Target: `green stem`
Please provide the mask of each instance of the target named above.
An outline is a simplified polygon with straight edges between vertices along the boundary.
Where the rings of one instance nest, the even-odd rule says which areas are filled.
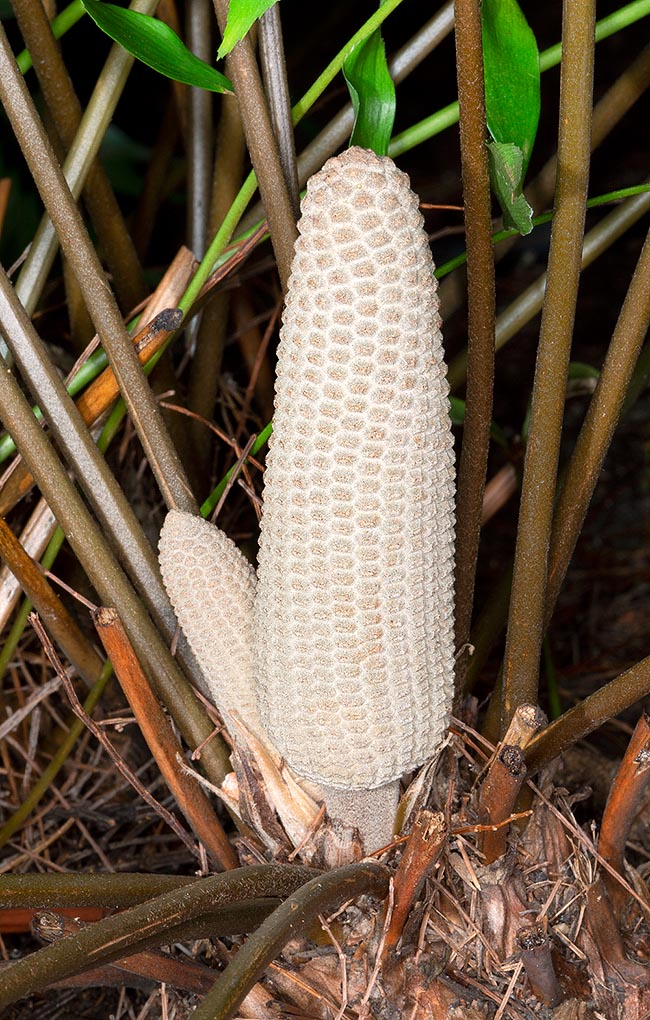
[[[78,198],[88,171],[96,157],[101,143],[125,84],[134,59],[126,50],[116,44],[112,46],[82,118],[79,129],[64,165],[64,173],[74,197]],[[30,246],[29,252],[16,282],[16,293],[29,315],[33,314],[50,271],[58,248],[58,239],[50,218],[46,215],[42,220]],[[144,14],[152,14],[159,0],[133,0],[129,8]],[[0,340],[0,350],[4,353],[5,345]]]
[[[187,886],[163,894],[120,913],[106,918],[82,930],[17,961],[3,971],[0,987],[0,1006],[4,1006],[41,989],[52,982],[77,974],[103,963],[108,963],[167,941],[172,941],[180,925],[187,926],[194,920],[199,922],[208,915],[216,922],[221,908],[253,899],[290,895],[303,884],[314,877],[314,870],[293,865],[261,865],[236,870],[195,881]]]
[[[644,659],[586,698],[546,727],[526,748],[525,755],[529,772],[536,772],[604,723],[631,707],[635,702],[647,696],[650,691],[650,657]]]
[[[86,230],[81,215],[50,145],[29,93],[15,63],[5,32],[0,25],[0,96],[32,175],[60,241],[62,249],[76,276],[83,299],[96,327],[146,454],[167,505],[193,513],[197,508],[178,456],[165,427],[160,410],[148,384],[97,255]]]
[[[549,575],[544,622],[548,625],[608,449],[620,417],[635,366],[650,323],[650,232],[646,238],[620,313],[596,387],[568,466],[564,483],[555,512],[549,557]]]
[[[519,704],[537,702],[538,678],[543,629],[549,546],[568,368],[580,272],[589,175],[593,73],[595,0],[565,0],[563,24],[563,59],[561,76],[558,151],[558,175],[547,277],[533,393],[530,430],[524,468],[503,676],[502,723],[504,730]]]
[[[262,86],[257,64],[250,39],[246,36],[235,46],[226,59],[226,70],[233,83],[241,115],[249,153],[256,175],[272,241],[282,288],[286,291],[297,233],[294,212],[281,165],[278,147],[273,131],[268,107]],[[222,36],[227,21],[228,5],[227,0],[213,0]]]
[[[109,180],[99,161],[95,160],[89,169],[83,191],[84,201],[106,260],[120,305],[125,314],[138,305],[147,293],[146,282],[129,233]],[[21,33],[35,60],[36,73],[49,113],[66,152],[73,146],[82,118],[82,110],[42,3],[34,3],[30,0],[14,0],[14,11]]]
[[[453,28],[453,0],[448,0],[389,60],[389,71],[396,86],[404,80],[435,48],[449,33]],[[354,113],[350,102],[337,113],[325,128],[307,145],[298,158],[298,173],[299,183],[302,187],[309,177],[321,168],[326,159],[345,143],[351,133],[354,122]],[[260,219],[263,214],[261,206],[257,205],[247,215],[244,222],[247,225]]]
[[[234,469],[234,466],[225,475],[202,505],[200,509],[201,515],[205,518],[209,517],[217,504],[226,487]],[[268,423],[265,427],[259,434],[251,448],[249,456],[255,456],[263,447],[268,441],[272,431],[272,423]]]
[[[650,193],[646,186],[635,197],[628,200],[605,217],[585,236],[582,251],[581,268],[585,269],[612,246],[620,237],[650,209]],[[544,273],[500,314],[496,323],[495,346],[498,351],[528,323],[542,308],[547,285],[547,274]],[[449,383],[452,391],[462,385],[466,370],[466,353],[462,352],[450,364],[448,372]]]
[[[294,894],[289,896],[257,930],[239,950],[193,1015],[194,1020],[229,1020],[252,986],[289,941],[304,933],[308,925],[320,915],[329,915],[343,903],[364,894],[384,899],[388,891],[389,871],[378,862],[364,861],[332,871],[309,882]]]
[[[33,394],[40,400],[41,407],[56,440],[77,477],[104,528],[155,618],[171,640],[176,626],[176,619],[160,577],[157,558],[136,517],[134,511],[75,408],[30,321],[19,302],[4,272],[0,269],[0,321],[4,335],[15,355],[16,361]],[[21,437],[12,422],[16,437]]]
[[[300,122],[341,69],[345,61],[354,48],[374,32],[399,5],[403,0],[385,0],[380,7],[345,44],[299,101],[294,105],[292,113],[294,126]]]
[[[187,313],[198,295],[201,288],[213,270],[219,256],[232,237],[235,229],[253,196],[257,187],[257,178],[252,171],[243,184],[235,201],[222,223],[196,273],[178,305]],[[403,0],[386,0],[379,10],[372,15],[337,54],[311,87],[292,109],[292,116],[294,127],[302,119],[341,69],[345,60],[355,45],[367,38],[399,5]]]
[[[229,754],[222,738],[213,739],[212,727],[202,706],[172,657],[164,640],[152,622],[105,541],[104,537],[57,457],[48,438],[35,419],[30,407],[12,374],[3,370],[0,374],[0,419],[11,422],[15,435],[20,437],[20,452],[49,506],[62,527],[75,554],[104,605],[117,607],[140,663],[146,670],[189,746],[194,747],[207,742],[202,752],[202,763],[213,782],[219,784],[230,769]]]
[[[71,0],[73,1],[51,21],[50,25],[54,38],[58,39],[68,32],[86,13],[83,7],[81,0]],[[26,74],[33,65],[31,53],[25,48],[15,59],[22,74]]]

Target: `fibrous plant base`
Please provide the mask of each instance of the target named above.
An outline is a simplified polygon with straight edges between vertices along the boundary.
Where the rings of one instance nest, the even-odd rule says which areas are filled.
[[[644,964],[650,955],[649,912],[630,897],[625,915],[615,918],[624,936],[619,945],[608,927],[608,907],[600,886],[598,862],[588,835],[576,822],[563,783],[573,784],[560,768],[543,775],[532,792],[528,825],[522,833],[512,825],[507,855],[489,867],[483,866],[477,848],[479,775],[490,753],[478,735],[460,723],[435,769],[420,778],[420,797],[435,809],[451,808],[450,834],[436,868],[431,869],[409,915],[396,951],[383,951],[392,915],[374,900],[360,899],[328,921],[316,940],[293,939],[235,1015],[273,1020],[296,1015],[325,1020],[380,1020],[408,1018],[415,1020],[622,1020],[640,1020],[650,1008],[650,969]],[[196,944],[195,951],[214,966],[222,965],[241,939],[222,940],[206,952],[206,942]],[[165,1000],[176,1020],[190,1018],[197,997],[168,989]],[[642,898],[647,894],[640,873],[630,868],[626,877]],[[130,991],[125,997],[137,1016],[147,994]],[[544,989],[559,987],[564,1002],[552,1005],[543,1001]],[[43,999],[44,1006],[63,1002],[68,993],[52,990]],[[403,849],[395,847],[382,858],[394,869]],[[92,998],[72,999],[69,1004],[89,1003],[84,1015],[93,1016]],[[17,1006],[11,1020],[28,1020],[24,1009]],[[631,835],[636,842],[645,832],[641,824]],[[154,1002],[152,1016],[160,1016],[160,1002]]]

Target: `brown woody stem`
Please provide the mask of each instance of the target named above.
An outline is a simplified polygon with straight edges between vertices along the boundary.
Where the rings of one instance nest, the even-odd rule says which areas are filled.
[[[625,849],[631,826],[650,778],[650,718],[644,711],[638,721],[623,759],[611,787],[603,816],[598,848],[602,857],[623,876]],[[617,914],[628,900],[627,893],[608,871],[603,877],[610,898]]]
[[[180,768],[178,759],[183,757],[182,747],[173,729],[168,716],[164,713],[138,660],[116,610],[102,607],[92,613],[96,629],[149,748],[168,786],[199,839],[204,843],[221,869],[236,868],[239,863],[230,843],[206,796],[193,780]]]
[[[558,174],[545,295],[534,383],[529,437],[524,470],[503,675],[502,704],[502,733],[519,703],[537,701],[539,663],[543,632],[549,546],[568,368],[580,272],[589,171],[592,98],[595,0],[565,0],[563,11],[562,58],[558,147]]]
[[[557,1006],[564,1001],[564,994],[560,986],[555,973],[551,956],[549,940],[545,923],[539,922],[519,930],[516,938],[520,948],[520,958],[523,963],[530,986],[535,996],[548,1006],[553,1007]]]
[[[468,326],[468,352],[465,423],[458,475],[455,588],[456,649],[463,649],[469,641],[476,567],[491,424],[495,349],[495,300],[490,189],[487,152],[480,2],[476,0],[455,0],[456,44],[464,214],[467,254]],[[457,665],[457,676],[461,684],[467,655],[463,654]]]
[[[481,835],[481,848],[486,864],[490,864],[505,853],[508,827],[500,824],[512,814],[516,799],[526,777],[526,766],[522,750],[518,746],[502,745],[498,750],[490,765],[481,789],[479,800],[479,811],[481,823],[495,828],[486,828]]]
[[[396,948],[411,909],[427,875],[435,865],[446,841],[447,831],[444,816],[441,812],[434,812],[424,809],[417,815],[412,832],[406,845],[394,878],[394,900],[392,913],[384,944],[384,953],[388,953]]]

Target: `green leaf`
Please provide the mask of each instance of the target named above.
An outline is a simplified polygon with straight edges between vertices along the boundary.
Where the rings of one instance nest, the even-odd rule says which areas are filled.
[[[350,144],[373,150],[377,155],[386,156],[395,118],[395,87],[388,69],[383,38],[378,28],[374,33],[354,48],[344,63],[343,72],[350,92],[355,118]]]
[[[232,85],[228,79],[207,63],[194,55],[184,44],[172,29],[156,18],[97,0],[82,0],[84,8],[102,31],[143,63],[167,77],[185,84],[217,92],[232,92]]]
[[[223,38],[217,54],[219,60],[227,55],[246,34],[257,19],[277,1],[275,0],[230,0],[226,24]]]
[[[524,158],[521,149],[514,144],[492,142],[487,144],[491,185],[502,209],[504,228],[515,229],[524,236],[532,231],[532,210],[522,193],[524,170]]]
[[[600,371],[593,366],[582,362],[570,362],[568,372],[568,378],[571,380],[598,380],[600,376]]]
[[[539,54],[535,37],[515,0],[484,0],[481,7],[487,124],[494,141],[517,145],[523,154],[523,173],[528,165],[538,125],[540,109],[540,77]]]

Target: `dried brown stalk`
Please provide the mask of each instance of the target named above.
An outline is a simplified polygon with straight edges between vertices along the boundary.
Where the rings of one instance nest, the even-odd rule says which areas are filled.
[[[558,982],[553,965],[545,920],[521,929],[516,937],[520,947],[520,958],[524,966],[528,980],[534,995],[546,1005],[553,1007],[558,1006],[564,999],[564,994]]]
[[[644,986],[650,981],[650,974],[647,967],[627,958],[619,929],[603,881],[599,878],[589,886],[586,892],[586,903],[585,918],[586,936],[591,939],[597,950],[604,970],[604,976],[622,988]],[[590,967],[594,969],[594,961],[590,959]]]
[[[19,581],[22,588],[45,622],[48,630],[63,652],[86,682],[91,685],[97,681],[104,665],[100,658],[46,579],[37,565],[24,549],[4,520],[0,516],[0,555]]]
[[[396,947],[411,909],[427,875],[434,866],[444,846],[447,836],[447,828],[443,814],[424,809],[418,813],[394,878],[394,899],[391,917],[384,943],[384,954],[390,953]]]
[[[148,746],[168,786],[196,834],[203,842],[221,868],[225,869],[238,867],[237,858],[206,796],[198,786],[179,766],[182,748],[169,719],[162,709],[135,654],[115,609],[102,607],[92,612],[95,626]]]
[[[547,724],[547,718],[542,710],[538,706],[530,704],[522,704],[515,710],[503,740],[503,745],[510,745],[524,750],[539,730]]]
[[[489,826],[481,834],[480,845],[486,864],[491,864],[505,853],[508,829],[500,824],[512,814],[515,802],[526,776],[526,767],[523,752],[520,747],[504,744],[497,751],[488,769],[479,797],[479,811],[482,824]]]
[[[601,855],[620,875],[624,875],[624,860],[625,848],[631,827],[650,777],[650,718],[644,711],[638,721],[623,759],[611,787],[603,816],[598,848]],[[604,876],[604,884],[617,914],[629,900],[627,893],[614,876],[607,872]]]

